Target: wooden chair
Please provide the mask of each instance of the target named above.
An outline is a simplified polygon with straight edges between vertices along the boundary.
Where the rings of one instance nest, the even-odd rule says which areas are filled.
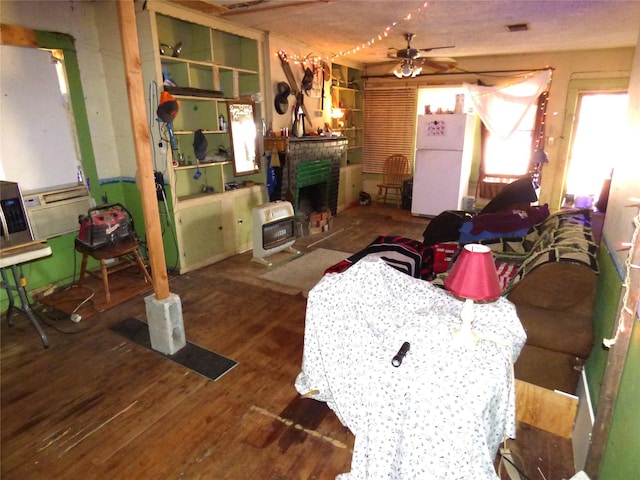
[[[384,162],[383,169],[382,183],[378,184],[378,194],[376,198],[376,202],[382,198],[384,203],[386,203],[388,194],[390,189],[392,195],[396,195],[396,202],[398,209],[401,204],[403,184],[410,174],[409,164],[406,155],[390,155]]]
[[[130,237],[112,245],[97,249],[92,249],[76,239],[75,243],[75,247],[77,251],[83,254],[79,279],[78,284],[81,284],[86,274],[98,277],[102,279],[106,298],[106,303],[110,303],[111,298],[108,279],[108,275],[129,267],[133,265],[137,265],[144,278],[145,282],[152,283],[152,279],[147,271],[143,261],[138,252],[139,245],[135,237],[131,236]],[[100,262],[100,272],[87,271],[87,262],[89,255]],[[118,260],[113,264],[108,266],[107,261],[111,259]],[[131,255],[132,259],[127,258]]]

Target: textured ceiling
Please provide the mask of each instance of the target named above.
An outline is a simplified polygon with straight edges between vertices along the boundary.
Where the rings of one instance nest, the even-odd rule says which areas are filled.
[[[314,53],[333,54],[348,51],[375,38],[374,44],[347,56],[352,60],[364,63],[385,62],[390,47],[401,48],[406,46],[405,33],[416,34],[411,47],[422,48],[452,45],[456,48],[432,51],[425,56],[443,56],[457,58],[470,56],[636,46],[640,31],[640,0],[474,0],[433,0],[428,2],[408,0],[267,0],[258,1],[223,0],[209,2],[229,8],[220,15],[227,20],[295,39],[316,49]],[[507,32],[506,25],[524,23],[530,26],[529,31],[512,33]],[[390,26],[388,37],[377,38]]]

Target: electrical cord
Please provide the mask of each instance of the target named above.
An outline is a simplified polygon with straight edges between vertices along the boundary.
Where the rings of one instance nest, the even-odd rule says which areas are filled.
[[[507,450],[513,457],[514,452],[507,448],[505,442],[505,449],[500,449],[500,459],[498,469],[498,474],[500,478],[502,478],[501,473],[504,463],[505,462],[509,463],[518,473],[520,475],[526,480],[533,480],[525,474],[523,470],[519,467],[503,453],[503,450]],[[521,459],[518,460],[522,463]],[[506,475],[509,475],[508,471]]]
[[[34,305],[33,310],[43,322],[50,327],[61,333],[68,334],[75,334],[84,332],[94,327],[100,320],[100,312],[95,309],[93,299],[95,296],[95,291],[88,286],[78,285],[74,283],[49,295],[50,303],[55,303],[57,297],[58,297],[74,288],[82,288],[88,290],[88,295],[80,300],[70,314],[45,304],[41,301]],[[82,320],[86,325],[87,320],[76,314],[83,307],[93,307],[95,314],[90,316],[89,319],[96,319],[88,327],[68,329],[61,328],[57,323],[70,321],[76,324]],[[78,318],[77,322],[72,318]]]
[[[158,86],[156,81],[151,81],[149,87],[148,118],[149,122],[148,126],[152,144],[151,146],[154,171],[159,171],[164,176],[166,176],[168,165],[168,152],[170,141],[167,134],[167,139],[163,134],[163,129],[167,129],[166,123],[157,120],[156,112],[159,104]],[[159,139],[158,146],[162,149],[162,143],[165,142],[164,155],[164,168],[159,169],[157,164],[158,160],[156,156],[156,134]],[[163,190],[164,217],[166,217],[167,226],[172,227],[171,216],[175,214],[174,210],[169,208],[166,196]],[[179,257],[176,234],[173,228],[169,228],[175,248],[176,255],[175,256],[176,260],[172,270],[176,271]],[[162,224],[161,234],[163,238],[166,231],[164,224]],[[175,193],[176,181],[174,177],[171,187]],[[148,256],[148,249],[145,241],[144,250]],[[154,133],[154,125],[158,130]],[[205,172],[205,183],[206,181],[206,170]]]
[[[89,322],[88,326],[81,327],[77,327],[70,329],[65,329],[56,324],[57,322],[66,321],[74,325],[80,325],[80,323],[76,323],[70,320],[68,315],[65,313],[43,305],[36,305],[34,311],[43,323],[60,333],[70,335],[82,333],[92,329],[100,322],[101,318],[100,312],[96,311],[96,314],[89,317],[89,319],[83,319],[83,325],[85,325]],[[92,301],[90,305],[94,305]]]
[[[166,130],[166,123],[160,122],[157,118],[156,112],[159,104],[158,87],[156,81],[152,81],[149,85],[148,117],[149,121],[148,127],[152,142],[152,158],[154,169],[155,171],[159,171],[164,175],[166,174],[167,168],[166,154],[168,146],[164,148],[165,156],[162,169],[158,169],[158,160],[156,156],[156,142],[154,132],[154,125],[157,129],[158,147],[163,148],[163,141],[166,145],[170,145],[170,140],[163,135],[163,126]]]

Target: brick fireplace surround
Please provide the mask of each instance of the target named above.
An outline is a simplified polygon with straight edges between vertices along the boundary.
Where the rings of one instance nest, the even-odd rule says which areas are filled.
[[[299,191],[296,179],[298,167],[301,163],[325,161],[330,161],[330,177],[327,192],[327,206],[333,215],[337,215],[337,205],[340,170],[342,158],[347,148],[348,142],[346,138],[338,137],[319,137],[310,136],[301,138],[291,137],[287,139],[288,149],[283,164],[282,181],[280,193],[281,199],[285,199],[285,195],[289,187],[289,178],[291,182],[291,190],[296,194],[296,207]],[[286,170],[291,167],[291,172]]]

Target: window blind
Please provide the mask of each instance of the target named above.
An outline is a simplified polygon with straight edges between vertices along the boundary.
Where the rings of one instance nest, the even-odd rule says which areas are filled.
[[[380,88],[364,89],[364,132],[364,149],[363,172],[368,173],[381,173],[383,164],[387,157],[394,154],[402,154],[408,157],[411,167],[414,163],[415,149],[415,137],[417,109],[417,88]]]

